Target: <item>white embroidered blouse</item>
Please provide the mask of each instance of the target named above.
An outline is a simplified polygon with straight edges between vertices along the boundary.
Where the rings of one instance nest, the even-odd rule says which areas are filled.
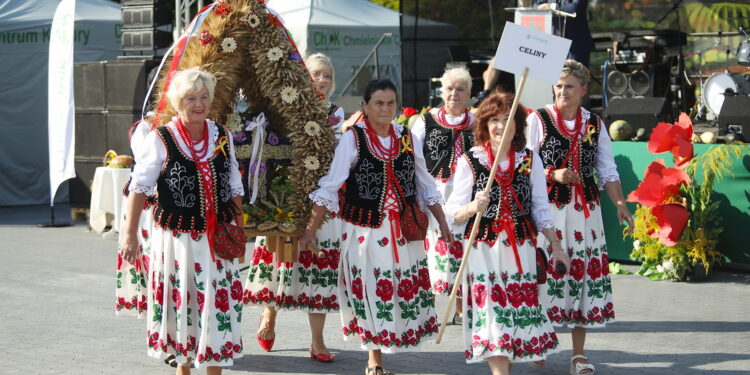
[[[620,180],[616,165],[612,153],[612,143],[604,123],[600,120],[600,129],[597,148],[596,169],[596,174],[600,188],[608,182]],[[545,136],[544,131],[544,126],[541,119],[538,114],[535,112],[527,117],[527,127],[526,131],[527,147],[538,153],[542,142]],[[552,104],[545,105],[555,122],[557,121],[556,112]],[[591,114],[588,110],[582,107],[582,121],[587,122]],[[573,130],[575,126],[575,120],[565,120],[564,123],[569,130]],[[581,132],[582,136],[587,131],[583,126]]]
[[[338,191],[349,176],[350,170],[357,160],[358,154],[354,131],[348,131],[342,135],[337,147],[328,174],[320,179],[319,188],[311,193],[309,197],[315,204],[326,207],[329,211],[338,212],[339,206]],[[417,194],[417,202],[424,211],[426,206],[442,203],[441,196],[435,187],[434,178],[427,172],[421,143],[412,142],[414,151],[416,166],[415,166]],[[392,124],[397,138],[401,138],[402,132],[409,131],[399,124]],[[384,147],[390,147],[390,137],[378,137]],[[364,123],[354,125],[364,129]]]
[[[538,230],[555,227],[546,189],[546,179],[542,162],[537,154],[533,153],[530,181],[532,194],[531,198],[531,214]],[[445,210],[449,224],[456,226],[454,219],[455,215],[466,205],[471,202],[472,193],[475,189],[475,179],[467,157],[463,157],[458,160],[455,173],[453,190],[445,206]],[[468,151],[490,170],[492,166],[486,153],[482,147],[475,146]],[[515,152],[514,168],[518,168],[523,161],[523,153]],[[507,159],[500,162],[498,170],[506,170],[509,162]]]
[[[131,147],[134,153],[134,158],[137,162],[131,174],[132,181],[128,190],[149,195],[155,194],[156,182],[164,166],[167,156],[167,150],[162,140],[155,131],[150,131],[143,137],[145,130],[139,126],[131,139]],[[230,160],[230,173],[229,180],[230,192],[232,197],[245,195],[237,162],[232,137],[228,135]],[[208,119],[208,132],[209,150],[202,160],[208,160],[213,155],[211,151],[216,147],[218,136],[218,124]],[[175,137],[179,148],[188,155],[192,153],[179,135]],[[175,135],[179,134],[173,121],[166,124]],[[203,140],[195,145],[201,147]]]

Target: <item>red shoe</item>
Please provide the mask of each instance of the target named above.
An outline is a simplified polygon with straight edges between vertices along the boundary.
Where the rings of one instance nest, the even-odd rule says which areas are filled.
[[[334,355],[330,353],[328,354],[316,353],[311,346],[310,351],[310,356],[311,358],[321,362],[331,362],[333,361],[335,356]]]
[[[265,339],[261,338],[259,333],[260,333],[261,324],[263,323],[263,316],[262,314],[260,319],[259,326],[259,330],[257,334],[256,332],[256,338],[259,345],[262,349],[268,352],[270,352],[274,344],[275,338],[275,333],[273,338],[269,339]]]

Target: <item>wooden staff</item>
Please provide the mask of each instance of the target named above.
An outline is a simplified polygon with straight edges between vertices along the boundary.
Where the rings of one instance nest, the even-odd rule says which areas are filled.
[[[520,79],[518,89],[510,110],[508,121],[504,130],[500,146],[497,151],[484,192],[489,194],[502,156],[506,156],[511,145],[512,138],[511,127],[514,135],[515,131],[515,125],[514,118],[520,97],[521,97],[529,69],[526,67]],[[436,342],[438,345],[441,341],[450,315],[451,308],[455,302],[457,291],[461,284],[468,257],[471,251],[478,232],[480,220],[485,210],[481,210],[477,212],[467,244],[464,247],[465,251],[451,291],[449,302],[445,312]]]

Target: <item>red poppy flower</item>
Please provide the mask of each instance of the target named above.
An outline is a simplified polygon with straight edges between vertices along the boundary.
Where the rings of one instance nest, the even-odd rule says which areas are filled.
[[[636,202],[642,205],[650,207],[654,207],[661,204],[668,198],[678,195],[681,185],[689,186],[690,182],[689,176],[682,170],[674,168],[666,168],[663,159],[656,159],[647,168],[643,181],[639,184],[638,188],[629,194],[627,201],[632,202]]]
[[[659,153],[671,151],[674,157],[675,168],[684,168],[693,157],[693,146],[691,142],[693,131],[692,123],[688,115],[681,113],[677,122],[673,125],[666,123],[659,123],[653,131],[648,144],[648,150],[652,153]]]
[[[684,205],[677,203],[668,203],[657,206],[652,209],[652,214],[656,217],[659,231],[652,234],[653,237],[658,239],[668,246],[674,246],[681,236],[687,224],[689,217],[689,213]]]
[[[416,109],[409,107],[404,107],[402,113],[403,116],[407,118],[417,114],[417,113]]]

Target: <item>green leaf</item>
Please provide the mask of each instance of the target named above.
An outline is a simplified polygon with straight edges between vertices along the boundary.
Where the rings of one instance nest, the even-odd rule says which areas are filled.
[[[612,274],[621,274],[625,275],[632,274],[632,272],[628,271],[622,264],[615,262],[610,262],[608,266],[609,268],[609,272]]]

